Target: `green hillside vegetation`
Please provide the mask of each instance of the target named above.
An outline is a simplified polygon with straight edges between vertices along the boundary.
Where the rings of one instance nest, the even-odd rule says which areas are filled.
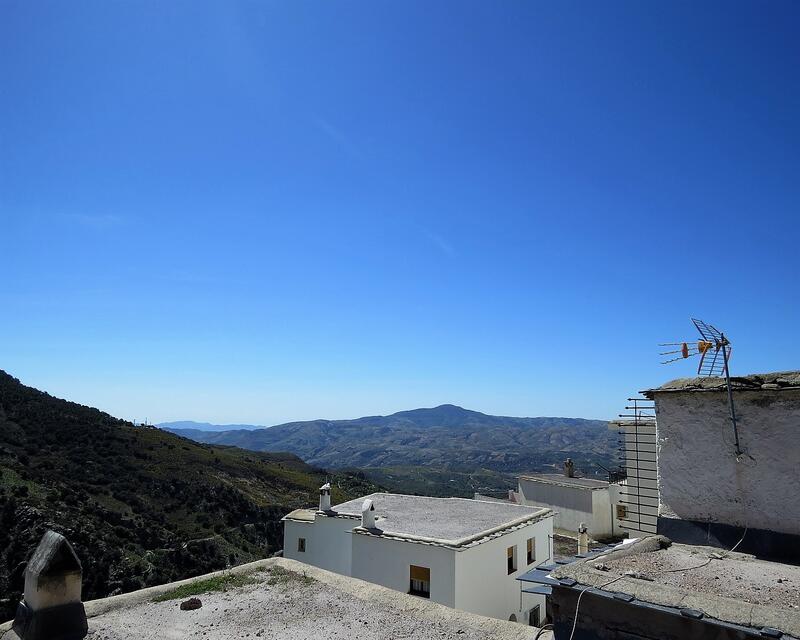
[[[517,489],[517,480],[513,474],[486,469],[479,469],[469,472],[421,466],[399,467],[369,467],[361,470],[369,480],[385,487],[390,491],[397,493],[404,493],[443,497],[473,497],[475,493],[498,497],[507,497],[509,489]]]
[[[293,454],[246,451],[232,447],[204,445],[152,427],[136,426],[95,409],[58,399],[27,386],[0,370],[0,620],[12,618],[22,590],[25,563],[44,532],[50,528],[64,534],[75,547],[84,568],[84,599],[96,598],[197,575],[266,556],[282,548],[281,517],[294,508],[316,504],[318,487],[325,481],[326,473],[305,463]],[[335,502],[347,500],[377,490],[362,474],[340,473],[331,475]]]

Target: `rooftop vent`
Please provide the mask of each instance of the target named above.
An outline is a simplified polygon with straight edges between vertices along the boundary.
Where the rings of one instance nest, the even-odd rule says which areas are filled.
[[[21,640],[50,640],[54,639],[79,640],[87,635],[87,622],[84,607],[81,601],[82,566],[71,545],[63,536],[53,531],[47,531],[27,564],[25,572],[24,597],[18,607],[12,629]]]
[[[319,491],[320,495],[319,502],[319,511],[326,512],[331,510],[331,486],[329,482],[327,482],[321,486]]]
[[[362,505],[361,522],[361,528],[371,529],[375,528],[375,508],[372,500],[368,498],[364,500]]]

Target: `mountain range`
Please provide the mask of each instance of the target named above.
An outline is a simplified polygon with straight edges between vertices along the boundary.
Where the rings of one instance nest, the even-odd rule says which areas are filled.
[[[231,445],[256,451],[287,451],[297,455],[308,463],[328,468],[420,466],[463,470],[484,469],[505,472],[536,471],[559,466],[565,457],[573,457],[578,467],[588,471],[599,470],[598,463],[606,467],[614,466],[617,452],[616,433],[610,430],[606,421],[577,418],[493,416],[447,404],[436,407],[403,411],[386,416],[371,416],[348,420],[317,420],[288,423],[260,429],[215,431],[163,427],[172,432],[208,444]]]
[[[288,453],[261,453],[222,446],[201,444],[150,426],[137,426],[90,407],[62,400],[25,385],[0,370],[0,621],[12,618],[22,590],[25,564],[45,531],[52,529],[65,535],[74,546],[83,564],[83,598],[87,600],[184,578],[263,557],[282,548],[281,517],[293,509],[316,504],[318,487],[330,477],[336,502],[375,492],[376,486],[359,474],[325,472]]]
[[[170,431],[181,430],[216,431],[214,432],[239,430],[251,430],[267,428],[263,425],[241,424],[226,424],[222,425],[205,422],[187,421],[175,421],[160,423],[156,426]]]

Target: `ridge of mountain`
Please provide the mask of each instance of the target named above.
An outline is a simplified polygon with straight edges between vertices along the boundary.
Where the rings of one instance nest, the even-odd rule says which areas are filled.
[[[581,468],[615,465],[617,451],[616,434],[609,430],[607,421],[578,418],[494,416],[446,404],[435,407],[402,411],[386,416],[368,416],[347,420],[316,420],[292,422],[254,430],[212,431],[169,429],[174,433],[206,443],[230,445],[257,451],[289,451],[310,463],[331,468],[417,466],[466,469],[481,468],[505,472],[536,471],[560,463],[566,455],[573,457]]]
[[[220,432],[220,431],[243,430],[251,430],[269,428],[264,425],[242,424],[217,424],[205,422],[200,422],[188,420],[180,421],[165,422],[154,425],[160,428],[168,430],[187,430],[210,431]]]

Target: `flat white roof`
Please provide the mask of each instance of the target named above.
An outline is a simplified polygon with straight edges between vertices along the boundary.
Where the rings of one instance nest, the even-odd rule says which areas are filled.
[[[580,477],[568,477],[562,474],[525,474],[518,477],[522,479],[556,485],[560,485],[592,490],[599,489],[608,488],[609,482],[602,480],[592,478]]]
[[[546,508],[464,498],[441,498],[385,493],[374,493],[333,507],[332,512],[326,515],[361,519],[361,505],[368,498],[373,501],[376,518],[376,528],[372,530],[362,530],[358,526],[354,533],[407,539],[418,542],[426,542],[448,546],[465,546],[478,543],[487,537],[508,529],[527,525],[552,514],[551,510]]]

